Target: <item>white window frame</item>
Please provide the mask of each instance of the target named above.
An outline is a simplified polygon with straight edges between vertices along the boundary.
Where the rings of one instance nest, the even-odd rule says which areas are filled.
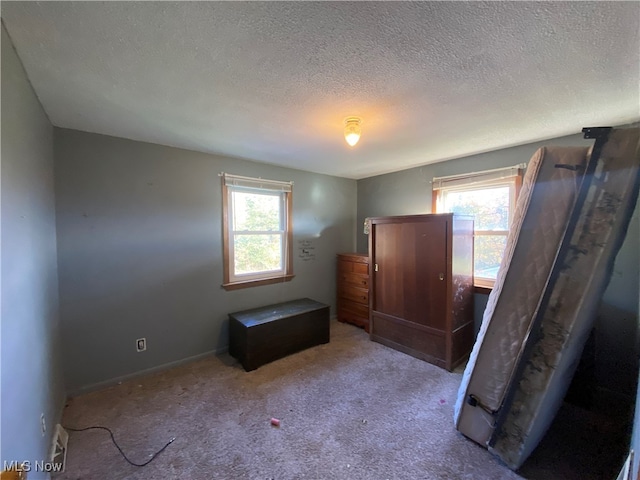
[[[224,276],[223,287],[229,290],[289,281],[293,278],[292,257],[292,193],[293,182],[285,182],[233,175],[222,173],[223,215],[223,252]],[[235,272],[235,264],[234,239],[236,235],[275,235],[281,235],[281,267],[276,270],[272,270],[240,274]],[[235,229],[233,192],[247,192],[276,197],[280,198],[280,225],[278,230],[268,231],[240,231]]]
[[[445,200],[446,194],[467,191],[474,191],[509,186],[509,229],[513,220],[513,215],[522,180],[523,174],[527,164],[520,164],[512,167],[503,168],[443,177],[434,177],[433,182],[432,212],[437,213],[446,213]],[[474,265],[474,286],[484,288],[493,288],[495,281],[491,278],[475,276],[475,262]],[[502,236],[507,237],[509,230],[484,230],[474,229],[474,236]],[[475,244],[474,246],[474,260],[475,258]]]

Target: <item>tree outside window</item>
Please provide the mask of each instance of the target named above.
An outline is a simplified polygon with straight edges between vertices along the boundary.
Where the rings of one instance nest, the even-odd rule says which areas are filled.
[[[497,185],[487,188],[444,192],[444,211],[451,212],[455,214],[470,215],[474,217],[474,277],[495,280],[505,248],[510,221],[510,185]]]
[[[283,268],[283,238],[284,233],[282,213],[284,201],[281,193],[256,193],[241,191],[232,191],[232,198],[233,228],[234,276],[253,275],[268,272],[281,272]]]
[[[437,213],[451,212],[455,214],[474,216],[474,282],[477,286],[492,287],[496,279],[503,255],[515,205],[517,194],[525,165],[521,164],[513,167],[447,177],[434,178],[433,192],[434,210]]]

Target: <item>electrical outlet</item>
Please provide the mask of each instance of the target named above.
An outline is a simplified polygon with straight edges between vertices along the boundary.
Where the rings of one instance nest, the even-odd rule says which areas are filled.
[[[41,430],[42,436],[44,436],[46,432],[46,425],[45,414],[43,413],[41,413],[40,421],[41,423]]]
[[[146,350],[146,338],[143,337],[136,340],[136,346],[137,352],[142,352]]]

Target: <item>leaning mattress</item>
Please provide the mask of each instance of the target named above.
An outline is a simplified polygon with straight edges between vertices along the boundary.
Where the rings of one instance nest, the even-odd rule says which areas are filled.
[[[455,410],[456,426],[462,433],[488,448],[514,470],[519,468],[540,441],[560,406],[594,319],[597,305],[609,279],[616,254],[623,240],[638,195],[639,129],[612,130],[603,146],[598,140],[592,158],[586,163],[586,149],[543,149],[537,152],[529,166],[496,285],[490,296],[479,335],[463,377]]]
[[[498,411],[503,401],[509,382],[513,375],[537,306],[541,298],[577,194],[582,174],[580,169],[557,168],[559,164],[585,166],[588,148],[544,147],[535,152],[527,167],[502,261],[494,287],[489,297],[478,336],[465,370],[460,388],[455,410],[457,430],[486,447],[494,431],[494,421],[492,413]],[[478,401],[481,408],[473,408],[465,402],[471,394]]]

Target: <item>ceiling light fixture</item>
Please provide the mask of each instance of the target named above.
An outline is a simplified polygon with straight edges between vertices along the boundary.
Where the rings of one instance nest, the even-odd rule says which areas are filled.
[[[361,126],[360,128],[361,120],[359,117],[347,117],[345,120],[345,125],[344,134],[346,142],[352,147],[358,143],[361,133]]]

